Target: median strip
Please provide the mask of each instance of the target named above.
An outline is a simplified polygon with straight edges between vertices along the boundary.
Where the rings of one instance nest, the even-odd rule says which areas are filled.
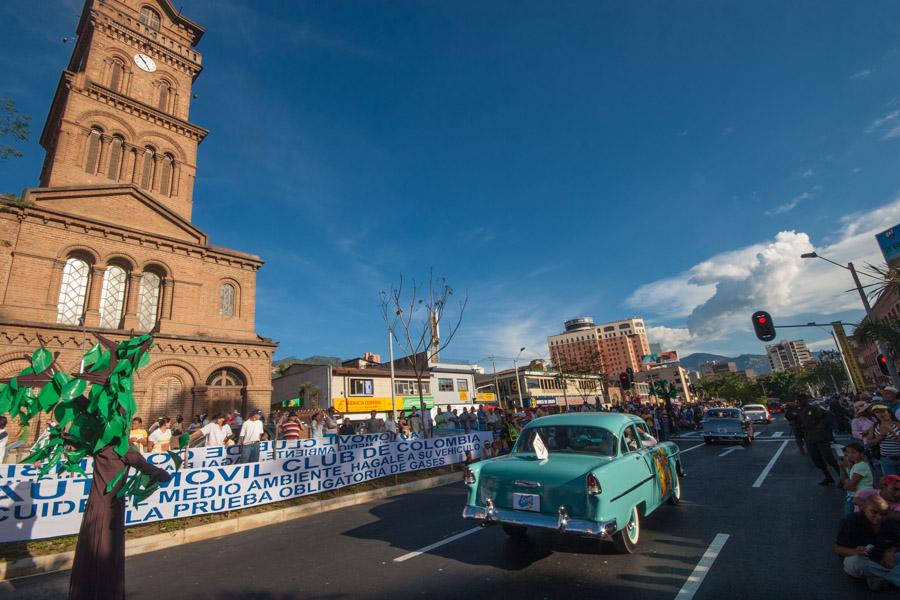
[[[788,443],[788,440],[784,440],[781,445],[752,486],[752,487],[757,488],[761,487],[764,481],[782,453]]]

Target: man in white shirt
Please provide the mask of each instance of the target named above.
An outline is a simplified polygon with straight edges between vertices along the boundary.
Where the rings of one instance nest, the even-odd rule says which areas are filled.
[[[328,408],[325,415],[324,423],[325,435],[337,435],[338,431],[338,425],[337,421],[334,416],[335,410],[333,406]]]
[[[241,449],[240,463],[259,462],[259,443],[263,430],[263,424],[261,420],[262,412],[260,409],[255,409],[251,413],[247,420],[243,421],[240,432],[239,441]]]
[[[393,411],[388,412],[384,423],[384,431],[390,434],[390,439],[392,440],[396,439],[397,431],[397,423],[395,419]]]
[[[225,416],[220,413],[215,416],[213,421],[208,423],[200,429],[197,433],[202,434],[205,439],[205,447],[217,446],[224,446],[228,437],[233,433],[229,425],[225,423]]]

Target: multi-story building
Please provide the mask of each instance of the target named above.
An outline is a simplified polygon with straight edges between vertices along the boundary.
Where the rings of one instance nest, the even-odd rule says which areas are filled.
[[[11,376],[27,366],[29,353],[43,342],[51,350],[60,352],[59,363],[65,369],[77,370],[81,353],[96,333],[118,341],[132,334],[155,331],[156,346],[148,366],[139,372],[134,385],[138,414],[148,421],[159,417],[269,408],[271,393],[271,360],[276,344],[257,335],[254,328],[256,275],[263,262],[258,256],[215,246],[191,221],[198,146],[208,132],[188,120],[192,85],[201,70],[201,55],[195,46],[205,31],[166,0],[86,0],[71,58],[62,75],[39,141],[46,151],[39,187],[25,190],[21,202],[3,204],[0,220],[0,377]]]
[[[596,325],[591,317],[580,317],[566,321],[564,333],[548,337],[548,351],[555,368],[568,372],[605,373],[613,377],[629,368],[636,372],[642,369],[642,358],[651,353],[643,320],[636,318]]]
[[[766,346],[766,351],[770,366],[773,372],[779,372],[794,369],[801,368],[814,361],[804,341],[800,340],[787,340],[779,343]]]

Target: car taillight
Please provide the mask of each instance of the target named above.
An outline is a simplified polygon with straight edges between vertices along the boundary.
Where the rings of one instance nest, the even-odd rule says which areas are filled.
[[[474,474],[470,468],[466,466],[464,473],[464,483],[470,485],[475,483],[475,478]]]
[[[593,473],[589,473],[586,480],[587,488],[587,493],[590,495],[599,495],[602,491],[599,481]]]

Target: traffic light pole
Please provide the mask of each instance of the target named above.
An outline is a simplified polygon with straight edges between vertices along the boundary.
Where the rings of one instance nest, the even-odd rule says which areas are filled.
[[[892,384],[895,388],[900,389],[900,381],[894,359],[893,353],[889,351],[885,343],[880,339],[876,339],[876,345],[878,352],[888,358],[886,365],[891,379]],[[858,292],[866,312],[866,317],[872,320],[876,319],[875,318],[868,300],[868,298],[860,281],[858,275],[852,262],[848,262],[847,267],[851,274],[856,288]]]

